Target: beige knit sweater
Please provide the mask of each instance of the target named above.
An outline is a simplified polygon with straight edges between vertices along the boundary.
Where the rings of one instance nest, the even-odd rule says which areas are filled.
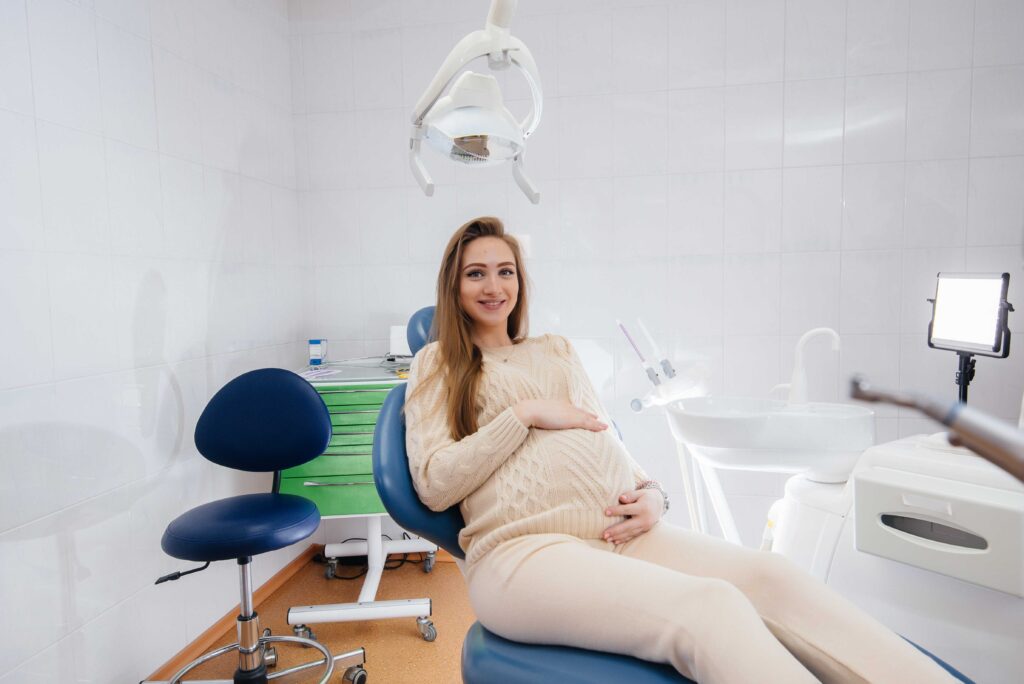
[[[406,407],[408,457],[414,485],[423,503],[436,512],[458,504],[466,523],[458,538],[470,566],[501,542],[526,534],[563,533],[586,539],[600,539],[605,529],[623,518],[604,516],[604,508],[617,503],[618,495],[633,488],[648,477],[632,459],[611,427],[603,431],[526,429],[511,408],[523,399],[564,399],[599,416],[603,422],[611,424],[573,348],[564,337],[549,335],[526,339],[513,347],[483,350],[483,371],[478,394],[478,432],[454,442],[447,424],[444,380],[419,386],[439,364],[437,343],[428,344],[417,354],[411,366]]]

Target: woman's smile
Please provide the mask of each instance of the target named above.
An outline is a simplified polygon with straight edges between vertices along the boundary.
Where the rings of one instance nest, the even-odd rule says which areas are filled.
[[[481,304],[486,310],[494,312],[498,310],[504,305],[507,300],[505,299],[498,299],[494,300],[482,300],[477,303]]]

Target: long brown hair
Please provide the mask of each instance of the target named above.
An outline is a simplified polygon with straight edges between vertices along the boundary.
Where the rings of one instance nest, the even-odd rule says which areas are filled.
[[[458,440],[477,432],[477,395],[482,368],[482,352],[471,339],[473,321],[461,306],[461,260],[465,245],[481,237],[495,237],[505,241],[514,255],[519,292],[516,304],[507,320],[507,333],[514,343],[527,336],[527,290],[528,282],[524,268],[520,246],[516,238],[506,234],[501,220],[494,217],[480,217],[465,223],[453,234],[445,250],[438,276],[436,307],[431,330],[431,338],[438,341],[440,360],[434,373],[425,382],[432,382],[443,376],[447,392],[447,420],[453,439]]]

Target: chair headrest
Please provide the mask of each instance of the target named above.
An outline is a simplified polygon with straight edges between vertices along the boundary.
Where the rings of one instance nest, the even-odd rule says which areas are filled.
[[[198,420],[195,431],[195,444],[200,453],[210,461],[226,467],[253,472],[266,472],[286,469],[306,462],[321,454],[328,446],[331,436],[331,421],[327,408],[317,392],[309,383],[294,373],[283,369],[267,368],[248,372],[230,381],[211,398]]]
[[[435,306],[428,306],[417,311],[411,316],[407,325],[407,340],[412,354],[415,355],[422,348],[432,340],[431,331],[435,309]]]

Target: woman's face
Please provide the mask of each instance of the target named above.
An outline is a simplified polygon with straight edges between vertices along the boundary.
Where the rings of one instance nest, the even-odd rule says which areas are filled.
[[[506,322],[518,300],[519,286],[516,263],[512,250],[504,240],[496,237],[480,237],[464,245],[460,267],[460,302],[463,309],[473,321],[475,329],[479,332],[492,329],[506,329]]]

